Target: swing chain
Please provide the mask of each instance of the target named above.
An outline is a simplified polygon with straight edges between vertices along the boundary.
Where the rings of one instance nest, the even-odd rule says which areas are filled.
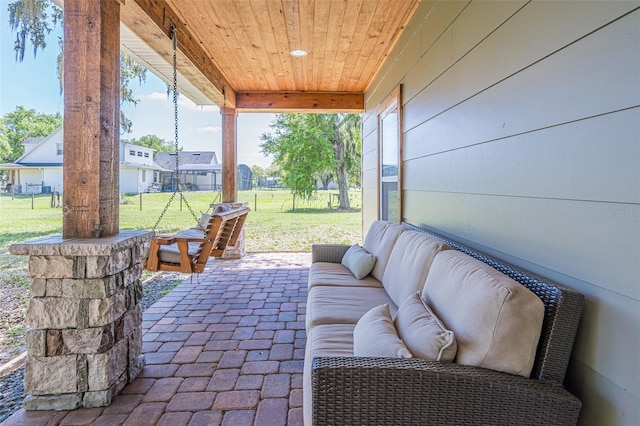
[[[154,232],[177,194],[179,191],[181,197],[195,221],[198,222],[198,217],[194,212],[180,188],[179,165],[179,129],[178,106],[178,95],[177,72],[177,36],[175,24],[171,24],[171,33],[173,52],[173,88],[174,124],[175,146],[175,182],[174,191],[153,228]]]

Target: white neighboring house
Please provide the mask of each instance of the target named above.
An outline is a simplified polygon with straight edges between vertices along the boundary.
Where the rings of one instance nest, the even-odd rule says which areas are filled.
[[[63,128],[59,127],[46,137],[40,138],[29,138],[24,141],[24,154],[12,163],[0,164],[0,170],[5,170],[9,172],[8,183],[14,193],[30,194],[51,193],[54,189],[59,192],[63,192]],[[164,170],[153,161],[153,149],[135,145],[125,140],[121,140],[119,147],[120,169],[119,179],[120,193],[134,193],[145,192],[156,180],[157,172]]]

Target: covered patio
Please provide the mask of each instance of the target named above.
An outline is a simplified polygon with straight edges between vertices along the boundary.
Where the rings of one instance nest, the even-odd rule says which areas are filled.
[[[310,257],[309,253],[253,253],[240,260],[211,261],[199,280],[182,279],[181,284],[145,311],[143,315],[143,352],[146,358],[146,367],[134,381],[127,385],[108,407],[82,408],[71,411],[18,411],[6,420],[3,425],[167,425],[302,425],[302,375],[305,340],[304,320],[307,291],[306,284]]]
[[[121,47],[170,82],[172,49],[171,35],[176,35],[179,90],[198,104],[218,104],[222,115],[222,202],[236,202],[237,113],[246,112],[362,112],[362,234],[379,218],[431,228],[584,294],[586,301],[565,384],[582,402],[579,424],[640,424],[639,311],[640,159],[640,2],[484,1],[357,0],[345,1],[65,0],[65,184],[62,237],[34,250],[34,294],[39,299],[28,343],[41,379],[31,381],[36,411],[15,414],[14,424],[76,424],[109,424],[113,420],[143,423],[265,424],[300,423],[300,389],[306,261],[279,255],[213,263],[202,285],[184,285],[142,317],[138,305],[142,249],[153,233],[126,234],[119,231],[117,152],[119,133],[118,57]],[[85,297],[89,289],[75,283],[64,306],[47,294],[60,278],[73,280],[100,279],[109,293]],[[71,342],[80,351],[62,355],[61,332],[89,326],[80,333],[104,333],[111,346]],[[62,376],[63,396],[55,396],[46,379],[53,363],[79,375],[77,381]],[[125,283],[113,293],[108,285],[121,273]],[[52,309],[59,314],[51,325],[39,320]],[[47,409],[68,404],[81,410],[54,412]],[[119,361],[127,361],[115,369],[105,353]],[[261,270],[258,259],[274,266]],[[223,369],[229,377],[215,376]]]

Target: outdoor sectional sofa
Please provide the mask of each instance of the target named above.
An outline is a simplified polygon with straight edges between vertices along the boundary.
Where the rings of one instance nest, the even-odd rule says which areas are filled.
[[[583,295],[505,263],[426,229],[376,220],[371,226],[361,247],[318,244],[312,246],[312,265],[309,272],[306,323],[307,341],[304,371],[304,416],[306,425],[425,425],[470,424],[487,425],[576,424],[582,403],[562,386],[583,306]]]

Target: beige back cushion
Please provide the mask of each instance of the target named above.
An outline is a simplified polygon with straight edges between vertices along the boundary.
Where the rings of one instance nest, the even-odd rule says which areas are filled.
[[[382,284],[394,303],[399,306],[411,295],[422,290],[432,263],[437,253],[449,247],[440,240],[417,231],[405,230],[398,238],[391,252],[383,275]]]
[[[439,252],[433,263],[426,281],[422,297],[449,330],[454,332],[458,347],[455,363],[481,367],[529,377],[534,362],[544,314],[544,305],[538,297],[525,287],[491,267],[463,253],[452,250]]]
[[[376,262],[370,274],[380,281],[382,281],[387,262],[396,241],[401,233],[408,229],[404,226],[399,224],[395,224],[385,221],[374,221],[371,225],[363,243],[363,248],[368,252],[372,254],[376,257]]]

